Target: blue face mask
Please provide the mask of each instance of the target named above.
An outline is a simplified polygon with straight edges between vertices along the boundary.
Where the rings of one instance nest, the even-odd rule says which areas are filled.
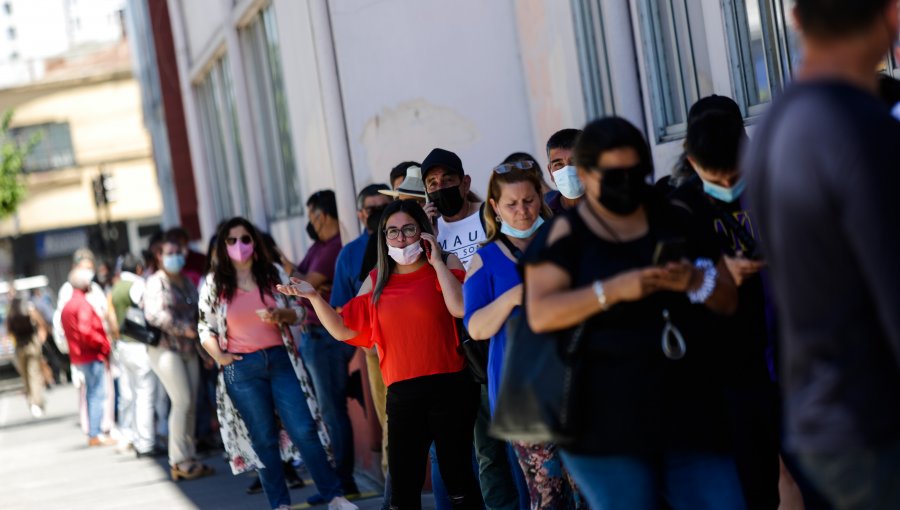
[[[563,196],[569,199],[576,199],[581,197],[584,193],[584,187],[577,175],[576,167],[569,165],[557,170],[552,173],[555,184],[558,189]]]
[[[534,235],[534,233],[544,224],[544,219],[540,215],[530,228],[526,230],[521,230],[513,228],[507,223],[502,223],[501,225],[500,232],[510,237],[521,239],[527,239]]]
[[[743,192],[746,186],[746,182],[742,177],[730,188],[728,188],[718,185],[703,180],[703,189],[706,194],[717,200],[728,203],[732,203],[739,199]]]
[[[177,254],[163,255],[163,267],[166,272],[174,274],[180,273],[183,268],[185,264],[185,256],[179,253]]]

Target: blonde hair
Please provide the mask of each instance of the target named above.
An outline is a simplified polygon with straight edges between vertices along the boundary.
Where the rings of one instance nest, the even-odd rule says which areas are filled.
[[[490,204],[491,200],[495,203],[499,202],[502,191],[502,185],[527,182],[532,184],[541,202],[540,216],[546,220],[552,217],[552,213],[542,196],[542,183],[540,175],[531,171],[514,169],[505,173],[492,172],[488,185],[488,190],[484,213],[486,240],[483,245],[489,244],[497,240],[500,233],[500,226],[496,218],[497,215]]]

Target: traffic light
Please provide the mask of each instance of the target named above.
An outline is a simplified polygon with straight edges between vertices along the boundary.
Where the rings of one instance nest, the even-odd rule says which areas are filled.
[[[95,203],[98,208],[113,202],[116,200],[115,192],[116,188],[111,175],[104,172],[92,180],[92,185]]]

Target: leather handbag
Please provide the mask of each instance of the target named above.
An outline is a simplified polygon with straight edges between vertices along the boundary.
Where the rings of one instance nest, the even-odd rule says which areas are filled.
[[[158,346],[162,337],[162,332],[160,329],[150,325],[146,320],[143,310],[136,306],[132,305],[127,308],[120,330],[121,334],[149,346]]]
[[[507,320],[507,343],[504,358],[504,364],[495,411],[489,432],[492,436],[503,440],[530,443],[540,443],[551,442],[561,446],[572,444],[576,438],[575,415],[578,387],[577,380],[581,365],[577,355],[585,326],[583,322],[573,330],[551,334],[537,334],[528,326],[524,309],[522,313]]]

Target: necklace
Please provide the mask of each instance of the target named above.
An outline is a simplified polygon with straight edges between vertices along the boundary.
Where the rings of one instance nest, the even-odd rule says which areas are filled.
[[[611,236],[615,242],[619,244],[623,244],[623,242],[614,229],[612,229],[608,223],[590,206],[590,204],[585,203],[585,207],[589,210],[591,214]]]

